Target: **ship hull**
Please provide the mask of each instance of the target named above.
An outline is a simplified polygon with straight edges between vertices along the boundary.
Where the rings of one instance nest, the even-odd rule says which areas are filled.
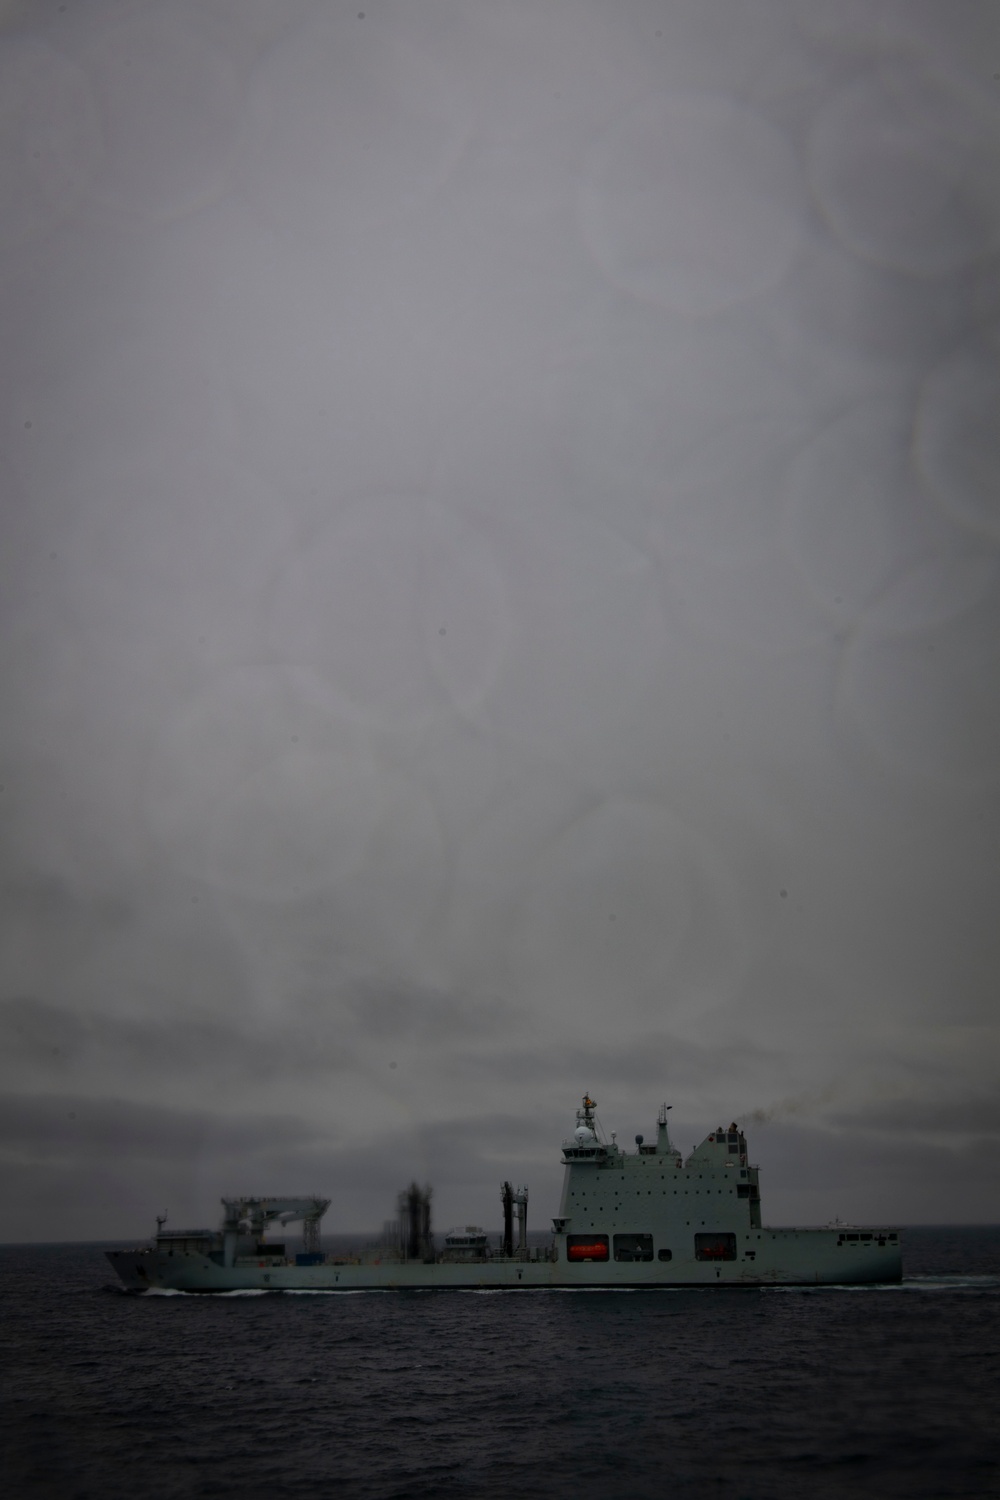
[[[715,1263],[677,1257],[668,1264],[605,1261],[574,1264],[563,1259],[494,1259],[464,1263],[401,1261],[326,1262],[308,1266],[265,1261],[241,1261],[228,1267],[202,1255],[167,1256],[154,1250],[108,1251],[107,1257],[128,1290],[209,1293],[267,1291],[299,1293],[422,1290],[595,1290],[883,1284],[899,1282],[903,1271],[899,1243],[847,1243],[836,1230],[763,1229],[754,1235],[752,1257]]]
[[[161,1216],[155,1243],[147,1249],[107,1254],[129,1291],[228,1293],[278,1291],[293,1293],[410,1290],[574,1290],[849,1285],[899,1282],[902,1272],[898,1229],[835,1224],[822,1228],[769,1228],[761,1223],[759,1172],[747,1153],[746,1136],[737,1124],[716,1128],[685,1159],[669,1138],[667,1104],[660,1108],[653,1141],[637,1135],[635,1153],[603,1138],[595,1115],[596,1103],[587,1093],[576,1113],[576,1129],[563,1143],[564,1179],[551,1243],[546,1249],[529,1248],[527,1234],[528,1190],[503,1183],[504,1233],[491,1251],[486,1233],[473,1225],[451,1232],[437,1251],[430,1230],[430,1192],[414,1183],[398,1197],[398,1222],[388,1224],[381,1243],[355,1255],[320,1254],[319,1222],[331,1200],[319,1197],[223,1197],[224,1217],[220,1231],[167,1229]],[[267,1227],[303,1221],[302,1253],[290,1259],[284,1246],[267,1239]]]

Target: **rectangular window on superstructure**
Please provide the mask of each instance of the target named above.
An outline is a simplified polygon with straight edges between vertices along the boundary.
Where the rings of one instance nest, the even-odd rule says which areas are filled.
[[[567,1260],[572,1261],[607,1261],[609,1257],[609,1241],[607,1235],[595,1234],[567,1235]]]
[[[695,1254],[698,1261],[735,1260],[737,1255],[736,1234],[724,1233],[695,1233]]]
[[[653,1238],[651,1234],[641,1233],[622,1233],[614,1235],[614,1257],[616,1261],[653,1261]]]

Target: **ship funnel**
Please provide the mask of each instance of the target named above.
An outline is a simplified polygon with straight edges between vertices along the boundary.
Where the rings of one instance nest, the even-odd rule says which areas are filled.
[[[431,1232],[431,1190],[429,1186],[421,1187],[413,1181],[409,1188],[399,1194],[398,1207],[400,1243],[406,1259],[415,1260],[424,1260],[431,1256],[433,1248]]]
[[[502,1254],[510,1258],[513,1254],[513,1205],[514,1197],[512,1185],[509,1181],[504,1181],[501,1190],[501,1196],[503,1207],[503,1226]]]
[[[518,1254],[523,1259],[527,1259],[527,1217],[528,1189],[526,1185],[518,1188],[517,1193],[513,1195],[513,1201],[518,1220]]]

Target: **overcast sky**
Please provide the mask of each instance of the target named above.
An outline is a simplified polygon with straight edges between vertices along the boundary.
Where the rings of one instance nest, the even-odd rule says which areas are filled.
[[[0,145],[2,761],[0,797],[0,1239],[142,1237],[166,1208],[174,1225],[215,1222],[222,1193],[319,1192],[334,1198],[327,1229],[377,1228],[412,1175],[435,1184],[435,1225],[500,1221],[500,1180],[529,1183],[534,1229],[557,1211],[560,1146],[584,1089],[626,1144],[666,1100],[684,1152],[718,1124],[746,1117],[767,1221],[1000,1219],[1000,919],[1000,13],[990,0],[8,0],[0,6]]]

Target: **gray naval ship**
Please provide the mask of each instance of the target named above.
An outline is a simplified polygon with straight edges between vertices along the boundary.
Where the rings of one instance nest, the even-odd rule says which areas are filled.
[[[229,1292],[251,1290],[292,1291],[342,1291],[422,1289],[643,1288],[887,1283],[902,1279],[900,1232],[894,1227],[773,1228],[762,1225],[757,1167],[750,1164],[744,1132],[735,1124],[711,1132],[685,1160],[669,1138],[666,1104],[660,1110],[653,1140],[636,1135],[634,1152],[606,1139],[595,1116],[595,1101],[585,1094],[572,1135],[563,1142],[564,1182],[550,1244],[528,1246],[527,1230],[528,1189],[502,1184],[503,1233],[495,1243],[478,1225],[449,1231],[439,1249],[431,1232],[430,1191],[414,1184],[399,1196],[396,1218],[387,1224],[380,1241],[353,1255],[322,1252],[319,1226],[330,1200],[322,1198],[248,1197],[222,1200],[224,1215],[220,1230],[171,1230],[160,1217],[152,1246],[105,1253],[129,1291]],[[297,1220],[303,1225],[302,1249],[291,1253],[266,1234]]]

